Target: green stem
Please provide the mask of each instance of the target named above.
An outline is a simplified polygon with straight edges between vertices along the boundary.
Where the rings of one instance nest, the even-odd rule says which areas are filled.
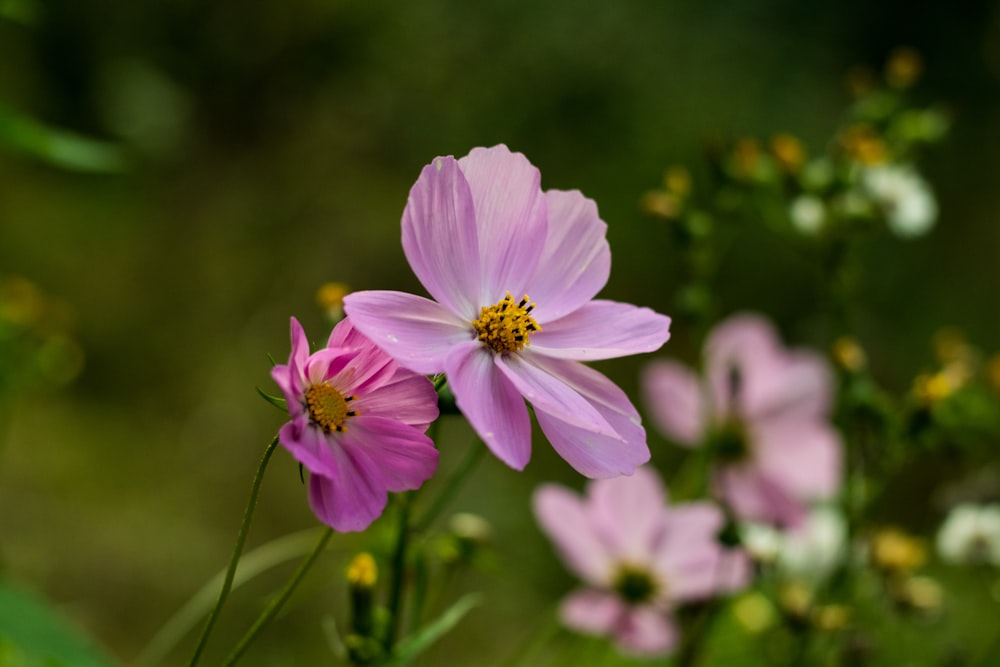
[[[397,542],[393,553],[391,566],[392,570],[392,576],[389,605],[389,622],[384,641],[384,646],[387,654],[391,654],[399,629],[407,558],[406,554],[411,530],[409,523],[412,496],[410,491],[401,496],[401,503],[399,515]]]
[[[225,576],[224,582],[217,601],[210,615],[193,654],[189,662],[189,667],[195,667],[205,646],[224,603],[231,589],[236,570],[243,550],[265,470],[278,442],[279,437],[275,436],[267,447],[258,466],[253,482],[236,542]]]
[[[415,525],[414,529],[418,534],[427,530],[441,512],[453,498],[468,475],[482,457],[486,450],[482,443],[476,442],[469,450],[464,458],[449,479],[446,486],[437,497],[432,505],[420,518]]]
[[[333,528],[328,528],[324,532],[312,553],[305,559],[279,594],[272,599],[253,625],[244,636],[223,663],[224,667],[230,667],[236,663],[267,623],[276,615],[291,596],[323,550],[333,534]]]

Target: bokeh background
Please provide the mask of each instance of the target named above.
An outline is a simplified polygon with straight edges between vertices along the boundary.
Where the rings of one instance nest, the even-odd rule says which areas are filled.
[[[922,166],[942,210],[934,232],[910,243],[885,235],[867,250],[871,269],[857,303],[858,324],[879,380],[900,391],[928,363],[931,334],[948,324],[986,351],[1000,350],[1000,179],[1000,7],[994,2],[959,3],[634,0],[601,3],[426,0],[410,3],[303,0],[141,2],[0,0],[0,272],[10,301],[28,305],[52,344],[32,381],[0,383],[0,570],[4,578],[40,592],[123,664],[132,664],[161,625],[227,561],[259,455],[283,418],[254,389],[272,390],[269,359],[287,356],[288,317],[297,315],[315,341],[324,341],[328,325],[315,293],[324,282],[421,292],[399,248],[399,220],[410,185],[431,158],[502,142],[524,153],[541,169],[544,188],[577,188],[596,200],[609,227],[614,269],[604,295],[671,313],[678,288],[671,280],[675,252],[661,222],[643,215],[638,203],[671,163],[689,164],[697,176],[706,140],[791,131],[812,153],[823,150],[849,102],[844,73],[859,63],[879,69],[894,46],[913,46],[926,62],[916,96],[948,104],[955,122],[951,137],[931,151]],[[534,461],[518,474],[491,458],[482,461],[451,508],[479,513],[492,524],[494,557],[484,569],[451,578],[440,604],[467,590],[486,591],[488,602],[434,649],[427,664],[497,664],[551,616],[555,600],[572,586],[529,514],[530,491],[542,481],[583,482],[536,435]],[[830,343],[817,299],[819,275],[792,247],[758,229],[724,259],[715,290],[723,312],[754,309],[776,318],[788,340],[820,347]],[[322,628],[325,614],[345,622],[344,566],[356,549],[389,539],[377,526],[370,537],[339,536],[290,609],[260,640],[247,665],[333,664]],[[268,473],[248,546],[315,526],[294,461],[279,450]],[[294,565],[270,570],[235,593],[206,654],[210,663],[231,646]],[[442,470],[455,467],[474,436],[456,417],[443,426]],[[635,397],[641,358],[598,365]],[[660,354],[695,360],[698,340],[677,327]],[[940,520],[931,503],[914,507],[901,500],[898,516],[925,528]],[[667,468],[672,455],[665,441],[651,433],[654,461]],[[932,497],[935,481],[923,478],[909,490],[919,498]],[[970,579],[961,583],[985,608],[988,592]],[[194,641],[187,635],[167,663],[182,661]]]

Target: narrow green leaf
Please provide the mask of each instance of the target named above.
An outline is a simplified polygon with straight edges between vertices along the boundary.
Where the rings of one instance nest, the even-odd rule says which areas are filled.
[[[50,126],[0,105],[0,146],[5,146],[60,168],[86,172],[116,173],[127,169],[127,161],[121,148],[115,144],[90,138],[70,131]]]
[[[5,643],[12,645],[20,656],[42,664],[55,664],[70,667],[110,667],[114,664],[99,651],[95,642],[58,615],[47,602],[30,593],[11,586],[6,582],[0,582],[0,644]]]
[[[268,394],[258,387],[255,388],[258,394],[268,402],[283,412],[287,411],[287,403],[285,399]]]
[[[426,650],[435,642],[451,630],[464,618],[467,613],[482,602],[482,595],[478,593],[470,593],[460,599],[439,617],[423,628],[400,642],[396,650],[394,658],[388,663],[389,667],[402,667],[408,664],[420,654]]]

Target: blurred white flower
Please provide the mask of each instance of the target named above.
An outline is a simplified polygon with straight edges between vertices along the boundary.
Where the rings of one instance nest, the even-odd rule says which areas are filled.
[[[826,211],[825,206],[821,199],[815,196],[803,194],[793,200],[789,208],[789,215],[794,227],[804,234],[814,235],[821,229],[826,218]]]
[[[891,230],[900,237],[911,238],[925,234],[935,223],[938,212],[937,202],[929,186],[913,168],[907,165],[881,165],[866,168],[862,176],[862,184],[884,213]]]
[[[953,508],[939,530],[937,537],[937,548],[940,555],[945,561],[962,564],[977,564],[988,563],[1000,567],[1000,504],[979,505],[963,504]]]
[[[781,531],[770,526],[759,524],[744,524],[741,531],[745,548],[756,561],[774,563],[779,573],[785,577],[809,583],[818,583],[827,578],[842,561],[845,555],[846,535],[846,523],[842,514],[833,508],[823,506],[812,509],[802,525],[795,530]]]

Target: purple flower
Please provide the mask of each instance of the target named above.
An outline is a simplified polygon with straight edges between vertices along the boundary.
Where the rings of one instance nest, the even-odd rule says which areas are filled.
[[[402,246],[412,269],[435,301],[405,293],[384,291],[355,292],[345,299],[345,309],[357,327],[402,365],[422,374],[445,373],[458,405],[481,438],[500,459],[515,469],[523,469],[530,457],[531,426],[524,398],[531,402],[541,428],[558,453],[582,474],[595,478],[628,474],[650,457],[638,413],[624,393],[606,377],[576,361],[597,360],[656,350],[669,338],[669,319],[648,309],[594,298],[610,276],[610,252],[595,203],[576,191],[541,191],[539,171],[522,155],[501,146],[474,149],[465,158],[440,157],[425,167],[412,189],[402,219]]]
[[[648,365],[643,378],[644,393],[655,425],[679,444],[688,446],[709,445],[716,465],[713,478],[714,491],[743,519],[792,526],[802,522],[809,502],[830,497],[837,492],[841,479],[841,440],[829,421],[833,380],[828,364],[814,352],[784,349],[773,327],[759,315],[742,314],[730,318],[716,327],[705,342],[705,383],[686,367],[674,361],[655,361]]]
[[[273,367],[272,376],[285,395],[291,419],[279,432],[280,443],[310,472],[309,495],[312,509],[321,521],[342,532],[359,531],[368,527],[384,511],[388,491],[398,492],[419,488],[435,471],[439,454],[424,432],[438,415],[436,392],[427,378],[404,369],[357,331],[348,319],[341,321],[332,331],[326,347],[310,355],[308,341],[298,320],[291,318],[291,353],[288,364]]]
[[[612,637],[623,651],[646,655],[661,655],[672,651],[678,639],[671,613],[676,604],[705,599],[742,588],[749,581],[749,562],[741,551],[722,548],[716,538],[724,523],[722,512],[710,502],[693,502],[667,507],[665,490],[654,472],[640,467],[633,476],[590,482],[584,498],[555,484],[541,487],[534,495],[534,512],[544,532],[552,539],[568,568],[584,580],[585,587],[572,593],[561,605],[560,614],[564,625],[580,632]]]

